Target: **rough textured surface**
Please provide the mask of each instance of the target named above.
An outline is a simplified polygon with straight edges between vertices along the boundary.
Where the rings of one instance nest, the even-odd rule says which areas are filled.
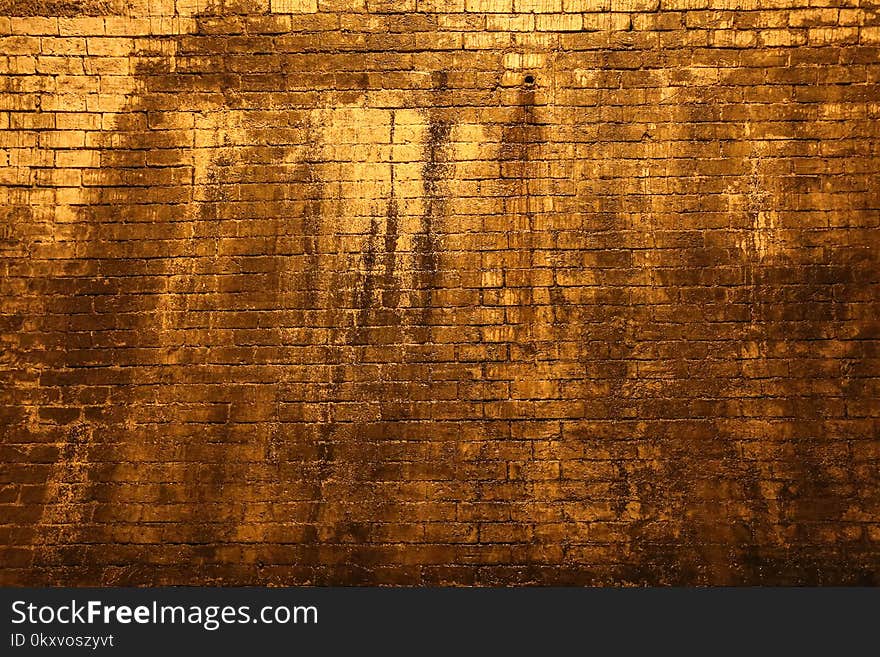
[[[0,450],[0,584],[704,584],[876,584],[880,578],[878,287],[880,267],[880,13],[872,2],[853,0],[259,0],[153,2],[2,0],[0,4]]]

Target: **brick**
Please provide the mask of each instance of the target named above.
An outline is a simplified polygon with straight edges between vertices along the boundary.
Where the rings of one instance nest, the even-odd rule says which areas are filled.
[[[611,0],[611,12],[637,12],[656,11],[660,6],[660,0]]]
[[[861,27],[859,30],[859,37],[860,43],[867,44],[876,44],[880,43],[880,27]]]
[[[514,0],[514,12],[548,13],[551,14],[563,12],[563,0]]]
[[[63,37],[72,36],[84,36],[103,35],[105,32],[105,19],[102,17],[78,17],[74,18],[58,18],[58,34]]]
[[[132,39],[119,38],[91,37],[86,40],[86,47],[88,55],[95,56],[122,57],[131,55],[134,48]]]
[[[29,55],[41,53],[40,44],[41,40],[37,37],[22,35],[20,36],[10,36],[0,37],[0,51],[5,55]]]
[[[313,13],[318,11],[318,0],[270,0],[270,8],[272,12],[293,14],[304,13]]]
[[[16,35],[58,35],[59,31],[59,26],[58,19],[54,17],[46,17],[31,16],[27,17],[10,17],[10,33]]]
[[[583,25],[583,21],[580,14],[543,14],[536,17],[536,29],[540,31],[580,31]]]
[[[535,16],[527,14],[491,14],[486,17],[486,29],[497,32],[518,31],[530,32],[535,29]]]
[[[508,14],[513,12],[514,0],[465,0],[465,10],[469,12],[503,13]]]

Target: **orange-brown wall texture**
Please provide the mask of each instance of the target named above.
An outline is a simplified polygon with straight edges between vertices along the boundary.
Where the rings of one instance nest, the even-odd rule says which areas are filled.
[[[727,584],[880,584],[880,298],[880,4],[855,0],[0,0],[0,583],[8,585],[309,584]]]

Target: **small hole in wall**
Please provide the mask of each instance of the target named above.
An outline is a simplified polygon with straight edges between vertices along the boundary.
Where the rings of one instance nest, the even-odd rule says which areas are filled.
[[[535,77],[532,75],[526,75],[524,78],[524,83],[530,85],[534,84],[535,82]]]

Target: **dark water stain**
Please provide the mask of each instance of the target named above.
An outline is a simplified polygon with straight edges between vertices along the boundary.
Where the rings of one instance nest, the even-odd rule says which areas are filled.
[[[430,341],[432,319],[434,311],[434,291],[440,284],[440,240],[438,234],[438,223],[446,213],[446,200],[440,186],[451,170],[447,151],[453,123],[433,112],[429,118],[427,137],[423,150],[422,177],[424,210],[420,219],[419,231],[413,236],[414,261],[413,288],[416,293],[418,313],[417,323],[421,330],[414,330],[414,340],[418,343],[425,343]]]
[[[401,299],[401,290],[396,277],[397,261],[397,252],[399,237],[399,212],[397,200],[394,196],[392,184],[392,195],[387,204],[384,245],[384,270],[382,283],[383,287],[381,302],[382,307],[389,309],[394,309],[399,307]]]
[[[129,183],[162,171],[143,164],[154,135],[143,123],[147,111],[160,118],[179,109],[176,97],[165,94],[170,68],[163,73],[152,66],[135,74],[143,89],[131,96],[114,129],[100,148],[102,162],[108,163],[105,182],[93,188],[72,237],[82,248],[77,256],[95,264],[99,275],[75,279],[67,296],[51,296],[48,316],[68,316],[91,333],[57,333],[64,356],[57,371],[47,373],[47,381],[62,377],[74,384],[108,386],[113,407],[94,422],[89,435],[105,437],[83,449],[75,466],[61,453],[59,468],[85,468],[86,499],[96,499],[95,518],[118,517],[139,511],[130,498],[117,498],[109,481],[135,464],[141,465],[126,481],[148,492],[159,472],[173,479],[165,486],[181,504],[164,520],[177,545],[171,548],[190,559],[193,571],[186,577],[198,579],[233,546],[248,502],[228,499],[227,489],[249,479],[248,466],[223,457],[244,445],[236,414],[251,413],[270,421],[277,418],[277,387],[265,385],[257,399],[238,398],[239,388],[230,384],[223,400],[208,392],[190,394],[184,399],[172,399],[175,389],[193,390],[207,381],[197,364],[211,348],[223,349],[233,344],[217,337],[226,332],[236,341],[238,333],[214,322],[225,316],[216,313],[236,307],[231,297],[229,307],[201,308],[208,325],[186,324],[189,304],[225,294],[216,270],[199,272],[212,256],[220,258],[239,218],[231,190],[251,160],[261,161],[259,147],[243,148],[224,143],[210,160],[204,200],[179,197],[180,186],[171,191],[171,198],[160,198],[151,186]],[[291,298],[284,284],[287,263],[278,246],[286,227],[277,216],[257,251],[241,255],[266,260],[269,264],[243,276],[262,283],[283,308]],[[147,577],[140,583],[161,581],[161,570],[149,573],[150,558],[165,559],[165,547],[147,544],[142,555],[148,572],[109,568],[99,550],[84,551],[81,566],[91,569],[94,584],[108,576],[123,584],[127,577]],[[67,545],[76,545],[97,534],[112,544],[126,542],[125,528],[89,519],[62,536]],[[316,271],[317,210],[313,194],[304,216],[306,262]],[[146,255],[121,251],[122,240],[137,239],[142,229],[159,228],[152,233],[164,240]],[[214,79],[205,78],[201,90],[238,104],[233,87],[214,87]],[[175,281],[171,292],[158,286],[141,292],[131,285],[142,281]],[[284,446],[266,444],[267,460],[276,461]],[[187,414],[194,412],[208,421],[194,432]],[[91,336],[94,343],[74,346],[78,335]],[[185,147],[164,151],[185,161]],[[183,221],[184,208],[195,208],[195,217]],[[264,289],[246,293],[259,304]],[[281,168],[266,170],[280,182]],[[85,356],[89,369],[76,369]],[[258,143],[258,136],[250,135],[244,143]],[[109,461],[103,455],[108,448],[115,457]],[[154,419],[147,417],[152,407],[159,415]],[[177,367],[181,362],[190,362],[191,369]],[[78,306],[78,315],[69,314],[72,305]],[[166,305],[155,314],[162,298]]]
[[[835,256],[791,242],[784,249],[769,230],[761,236],[770,244],[760,251],[755,246],[759,212],[767,210],[785,214],[793,180],[776,174],[752,172],[742,179],[742,188],[753,192],[743,228],[726,233],[730,242],[719,247],[717,231],[714,244],[688,243],[677,259],[669,258],[675,251],[656,252],[655,282],[669,290],[720,279],[723,271],[739,267],[740,278],[714,296],[731,308],[746,309],[726,321],[705,319],[693,324],[711,338],[711,349],[703,358],[702,368],[744,368],[771,373],[760,376],[727,376],[716,382],[675,378],[663,381],[662,398],[644,388],[636,407],[639,417],[651,411],[649,405],[666,398],[696,405],[715,398],[700,422],[702,438],[680,443],[658,435],[658,492],[651,496],[667,513],[659,534],[648,535],[641,526],[632,526],[635,540],[631,567],[620,571],[622,580],[640,582],[727,584],[776,582],[814,584],[831,581],[863,581],[871,578],[869,549],[862,538],[843,537],[847,514],[853,513],[853,495],[858,486],[847,441],[832,438],[846,420],[839,400],[850,398],[846,378],[824,372],[814,388],[810,380],[817,362],[807,345],[824,350],[832,339],[836,358],[858,358],[858,344],[838,336],[848,295],[858,295],[857,281],[877,265],[862,261],[858,250],[840,249]],[[698,102],[689,108],[692,117],[680,124],[683,140],[706,140],[705,121],[712,118]],[[639,322],[641,332],[688,344],[676,334],[676,324],[659,324],[652,320]],[[744,404],[765,404],[771,416],[757,412],[758,428],[749,428],[750,418],[724,399],[739,399]],[[692,315],[695,306],[680,296],[672,299],[668,317]],[[685,436],[699,427],[697,418],[681,417],[680,430]],[[825,547],[816,541],[818,526],[837,534]],[[730,157],[731,170],[749,171],[748,162]],[[682,159],[684,170],[668,172],[682,176],[694,174],[693,166]],[[843,553],[852,555],[847,565]]]
[[[52,295],[29,317],[47,337],[38,383],[50,397],[94,386],[110,390],[100,418],[39,430],[60,445],[55,477],[79,483],[84,498],[97,501],[70,532],[50,537],[53,547],[36,560],[42,581],[143,583],[225,581],[218,564],[254,583],[254,563],[230,558],[229,548],[243,549],[238,539],[247,505],[229,489],[274,478],[272,522],[304,530],[302,558],[328,583],[376,581],[375,520],[394,520],[387,485],[405,481],[382,450],[390,436],[375,418],[333,422],[330,404],[354,375],[365,378],[370,365],[358,363],[365,337],[334,352],[323,339],[304,342],[315,371],[289,423],[278,419],[286,398],[276,379],[263,379],[259,400],[233,382],[244,366],[279,378],[300,376],[279,357],[242,349],[235,365],[208,362],[245,338],[245,328],[223,324],[235,309],[248,328],[336,330],[342,313],[299,313],[346,306],[351,291],[328,271],[320,240],[325,234],[322,184],[310,166],[296,168],[307,180],[302,219],[305,300],[287,286],[286,222],[276,216],[263,235],[235,212],[233,188],[266,150],[229,143],[211,161],[206,200],[179,199],[175,211],[195,207],[197,221],[162,213],[149,185],[119,184],[110,165],[84,205],[71,237],[83,250],[58,266],[79,272],[67,291]],[[554,284],[549,298],[576,337],[583,379],[611,387],[602,419],[567,441],[606,449],[612,464],[610,506],[629,536],[631,564],[609,574],[532,566],[468,568],[480,582],[594,581],[598,578],[634,583],[877,583],[876,554],[865,537],[816,540],[817,526],[840,526],[872,511],[877,489],[875,462],[864,455],[877,436],[867,436],[858,411],[871,404],[875,328],[856,314],[869,301],[862,283],[876,279],[877,257],[846,246],[794,257],[737,250],[741,235],[731,234],[725,257],[700,241],[673,248],[647,247],[658,263],[651,287],[630,267],[602,279],[593,298],[568,306],[562,285]],[[422,170],[425,210],[420,220],[413,287],[420,292],[421,343],[431,342],[435,290],[442,284],[442,248],[452,120],[441,110],[449,79],[442,71],[434,75],[437,104],[431,112]],[[511,217],[523,221],[512,262],[529,268],[538,211],[532,201],[543,136],[533,91],[523,90],[505,128],[499,159],[507,167]],[[399,211],[393,194],[388,201],[383,235],[377,218],[365,248],[359,326],[382,325],[385,310],[399,307]],[[118,572],[111,565],[120,555],[89,548],[126,543],[125,528],[94,518],[141,512],[107,482],[121,475],[145,490],[162,485],[162,502],[183,502],[160,519],[173,544],[154,543],[142,551],[143,564]],[[138,71],[142,90],[130,98],[125,117],[99,150],[107,162],[134,162],[120,169],[141,175],[152,169],[137,160],[152,147],[142,121],[146,110],[174,113],[186,100],[164,98],[153,68]],[[687,318],[701,309],[678,291],[704,285],[707,267],[734,268],[739,257],[743,278],[723,287],[725,305],[748,306],[748,318],[731,334],[723,321],[696,321],[712,351],[690,353],[677,324],[658,313]],[[651,214],[622,190],[609,192],[596,184],[596,206],[580,234],[583,252],[645,251],[633,219]],[[232,242],[232,224],[255,241],[240,257],[271,256],[264,272],[246,272],[247,281],[265,287],[210,302],[224,291],[216,276],[227,264],[211,264]],[[239,77],[211,78],[206,68],[197,75],[165,73],[179,86],[190,85],[231,109],[266,109],[238,93]],[[754,393],[763,384],[782,387],[768,396],[784,410],[779,419],[755,430],[741,410],[724,407],[725,400],[740,401],[736,387]],[[118,242],[135,237],[145,224],[179,245],[182,252],[120,253]],[[760,384],[745,376],[714,384],[703,372],[721,366],[745,367],[744,360],[786,369]],[[237,467],[230,453],[265,440],[258,430],[272,422],[275,439],[264,460]],[[362,404],[393,398],[380,374],[358,390]],[[676,142],[700,138],[705,108],[697,107]],[[433,477],[447,476],[447,498],[465,497],[443,467],[456,462],[444,454]],[[219,380],[229,383],[220,400],[194,387]],[[611,173],[614,144],[595,145]],[[644,376],[645,366],[676,374],[659,382]],[[542,347],[525,331],[524,352],[540,356]],[[679,352],[645,351],[651,342],[675,343]],[[414,367],[394,383],[426,383]],[[380,405],[380,418],[396,418],[396,400]],[[296,319],[268,319],[255,310],[284,311]],[[193,409],[210,416],[195,428],[186,421]],[[129,285],[158,279],[170,283],[142,291]],[[238,412],[254,412],[256,420],[235,427]],[[221,54],[226,45],[205,43],[205,55]],[[257,142],[259,131],[244,129],[243,143]],[[280,150],[277,158],[300,157],[303,149]],[[755,359],[741,356],[757,342],[761,350]],[[432,420],[430,432],[457,429]],[[287,511],[285,504],[298,499],[306,509]],[[773,197],[785,198],[792,189],[780,184]],[[275,192],[289,188],[278,180],[267,185]],[[693,169],[669,172],[686,180]],[[589,432],[611,431],[608,442]],[[724,504],[746,508],[728,514]],[[815,369],[841,362],[838,370]],[[83,259],[95,270],[79,270]],[[52,324],[60,316],[71,325]]]
[[[321,177],[317,140],[310,139],[306,151],[304,164],[307,168],[306,179],[309,184],[302,217],[302,247],[306,256],[305,279],[302,286],[305,290],[306,299],[305,308],[309,310],[316,310],[320,309],[321,265],[321,255],[319,249],[319,239],[322,233],[322,217],[323,211],[322,202],[326,192],[326,184]],[[316,133],[319,128],[310,118],[306,123],[305,128],[310,135]]]
[[[371,320],[376,299],[375,290],[378,283],[377,279],[382,277],[375,272],[378,258],[379,227],[376,218],[371,218],[369,232],[364,245],[362,257],[362,271],[358,272],[358,282],[354,291],[354,305],[357,310],[357,317],[349,342],[353,345],[363,345],[369,343],[367,332],[372,324]]]
[[[415,301],[411,303],[417,313],[412,339],[417,343],[431,342],[431,326],[434,310],[434,291],[440,284],[440,234],[444,227],[438,223],[446,216],[447,202],[444,190],[444,180],[453,172],[450,160],[450,139],[454,125],[445,108],[449,102],[450,89],[447,71],[433,71],[432,76],[433,89],[429,98],[431,106],[423,110],[428,116],[427,134],[423,145],[421,170],[423,210],[420,219],[418,232],[413,236],[413,276],[412,285],[415,295]]]
[[[81,221],[72,224],[69,238],[81,250],[58,263],[60,273],[69,270],[73,275],[59,279],[63,286],[46,294],[44,312],[34,320],[38,326],[46,321],[47,351],[56,355],[38,367],[45,395],[61,394],[80,407],[76,413],[79,422],[71,428],[44,489],[42,516],[51,524],[36,528],[45,538],[43,549],[35,551],[35,577],[45,568],[51,581],[64,582],[69,577],[81,582],[102,583],[104,560],[97,551],[83,548],[93,536],[113,533],[104,517],[112,506],[113,474],[118,464],[107,461],[107,453],[114,454],[126,440],[125,412],[137,401],[143,383],[134,367],[119,367],[136,363],[138,348],[154,348],[150,314],[154,311],[156,297],[149,294],[134,295],[126,290],[126,283],[139,277],[152,278],[164,268],[164,261],[122,257],[114,242],[120,232],[120,208],[125,206],[124,194],[116,184],[90,190],[89,205],[78,206]],[[72,487],[66,482],[75,482],[75,497],[70,500],[50,498],[54,485]],[[140,124],[135,116],[120,119],[119,130],[137,129]],[[105,397],[89,408],[88,391],[105,389]],[[77,264],[83,259],[90,264],[85,270]],[[51,325],[64,316],[64,325]],[[73,505],[67,513],[64,504]],[[92,513],[83,512],[87,504]],[[131,351],[117,349],[130,346]]]
[[[393,160],[389,159],[389,171],[390,189],[385,203],[384,226],[381,232],[378,218],[372,216],[368,233],[361,251],[361,261],[354,292],[354,307],[358,310],[349,342],[355,345],[389,342],[402,339],[402,329],[405,319],[400,306],[402,293],[401,284],[398,278],[399,209],[396,188],[396,174]],[[396,116],[392,110],[390,117],[390,142],[392,149],[395,142]],[[371,329],[382,329],[382,331],[370,333]]]
[[[548,138],[543,125],[539,121],[536,99],[537,89],[530,85],[517,89],[515,103],[508,110],[510,117],[502,127],[500,147],[498,157],[501,167],[501,183],[504,190],[505,214],[510,217],[510,229],[508,236],[510,255],[506,264],[508,268],[533,270],[535,263],[533,250],[536,246],[538,237],[544,227],[536,225],[536,215],[542,201],[542,192],[534,188],[542,183],[543,148]],[[524,285],[513,287],[511,292],[519,296],[519,305],[524,316],[519,324],[515,326],[519,343],[523,349],[537,357],[544,348],[538,343],[542,341],[541,319],[536,315],[536,288],[533,280],[527,280]],[[562,296],[560,290],[554,290],[556,300],[562,302]],[[504,280],[505,289],[509,287],[506,274]]]

